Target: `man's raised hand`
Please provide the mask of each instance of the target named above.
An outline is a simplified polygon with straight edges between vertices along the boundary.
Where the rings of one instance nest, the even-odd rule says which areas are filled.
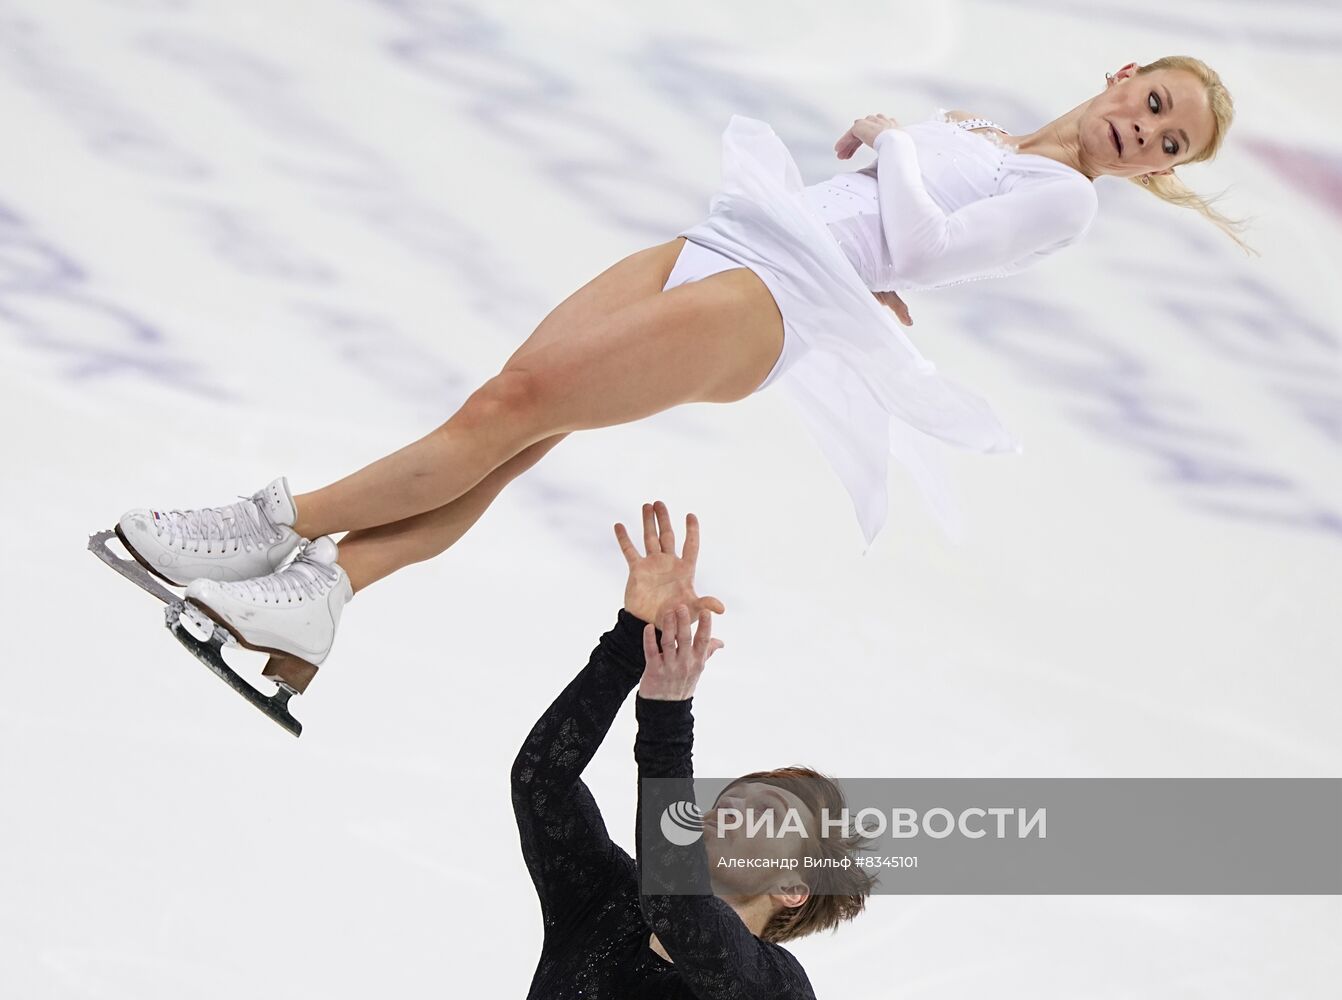
[[[639,695],[647,700],[683,701],[692,697],[707,660],[717,650],[726,645],[720,640],[711,638],[712,614],[706,606],[699,613],[697,630],[691,636],[691,620],[688,608],[683,604],[670,609],[663,615],[660,650],[652,622],[644,628],[643,641],[646,664],[639,688]]]
[[[693,513],[686,514],[686,538],[681,557],[676,555],[674,535],[667,506],[661,500],[651,504],[645,503],[642,508],[645,554],[641,556],[622,523],[614,524],[616,537],[629,568],[623,606],[630,613],[647,622],[656,623],[667,610],[683,603],[695,616],[704,609],[719,614],[725,613],[725,606],[714,596],[699,597],[694,590],[694,575],[699,549],[699,522]]]

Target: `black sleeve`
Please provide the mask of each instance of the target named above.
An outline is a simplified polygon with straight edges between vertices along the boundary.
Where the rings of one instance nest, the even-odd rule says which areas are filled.
[[[658,832],[643,837],[645,818],[651,831],[658,831],[662,811],[674,801],[694,801],[692,755],[693,733],[692,699],[681,701],[650,700],[639,696],[635,698],[638,727],[635,750],[639,773],[639,821],[636,825],[636,848],[641,875],[640,900],[645,917],[686,983],[700,1000],[815,1000],[809,982],[797,960],[781,946],[762,941],[748,929],[734,909],[713,894],[706,856],[701,839],[685,847],[676,846]]]
[[[621,871],[633,873],[629,855],[611,842],[598,807],[580,775],[600,745],[628,693],[638,684],[644,665],[642,633],[646,623],[622,608],[612,629],[602,635],[585,668],[563,690],[531,730],[513,764],[511,775],[512,799],[523,855],[537,890],[547,933],[587,901],[606,892],[611,879]]]

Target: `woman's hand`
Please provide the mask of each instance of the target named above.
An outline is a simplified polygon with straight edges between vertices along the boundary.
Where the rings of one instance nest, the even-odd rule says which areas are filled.
[[[614,527],[618,542],[629,566],[629,572],[624,599],[624,609],[648,623],[654,623],[669,610],[683,603],[695,614],[708,611],[725,614],[725,606],[715,597],[698,597],[694,590],[694,574],[699,548],[699,524],[693,512],[686,515],[686,539],[681,558],[675,555],[675,540],[667,506],[660,501],[642,506],[644,540],[647,556],[640,556],[622,523],[616,523]]]
[[[893,310],[902,324],[906,326],[912,326],[912,320],[907,306],[895,291],[878,291],[873,293],[880,302]]]
[[[900,128],[899,123],[894,119],[878,113],[854,121],[853,126],[836,142],[835,147],[838,158],[847,160],[864,144],[874,147],[875,138],[881,132],[890,128]]]
[[[691,638],[689,609],[683,604],[667,610],[663,617],[661,647],[659,651],[653,623],[649,622],[644,631],[643,639],[646,664],[638,692],[642,698],[657,700],[682,701],[691,698],[707,660],[718,649],[725,645],[721,640],[711,639],[711,612],[705,607],[699,613],[697,630]]]

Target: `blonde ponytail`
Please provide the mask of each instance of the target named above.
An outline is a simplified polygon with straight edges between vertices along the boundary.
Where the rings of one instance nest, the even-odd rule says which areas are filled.
[[[1167,203],[1196,210],[1223,231],[1243,249],[1247,255],[1251,254],[1261,256],[1260,252],[1244,241],[1238,234],[1248,227],[1249,220],[1229,218],[1211,206],[1225,195],[1224,191],[1210,198],[1205,198],[1186,186],[1175,174],[1167,175],[1149,175],[1149,183],[1143,184],[1139,178],[1128,178]]]

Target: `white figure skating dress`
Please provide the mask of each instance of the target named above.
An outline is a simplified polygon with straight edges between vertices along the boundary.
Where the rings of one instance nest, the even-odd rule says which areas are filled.
[[[1006,136],[969,131],[993,124],[983,119],[954,122],[940,109],[928,120],[879,133],[874,142],[877,159],[871,166],[806,187],[788,150],[767,123],[734,114],[723,136],[723,183],[710,201],[708,219],[677,234],[688,238],[665,288],[735,267],[750,267],[772,292],[784,321],[785,343],[780,359],[756,392],[777,381],[788,388],[804,422],[850,494],[868,547],[886,522],[888,456],[892,454],[909,470],[943,526],[955,531],[955,514],[931,437],[983,452],[1020,451],[1019,445],[983,400],[940,375],[913,345],[891,311],[871,292],[939,289],[969,280],[1010,275],[1083,237],[1099,206],[1092,182],[1077,170],[1042,155],[1017,153]]]

